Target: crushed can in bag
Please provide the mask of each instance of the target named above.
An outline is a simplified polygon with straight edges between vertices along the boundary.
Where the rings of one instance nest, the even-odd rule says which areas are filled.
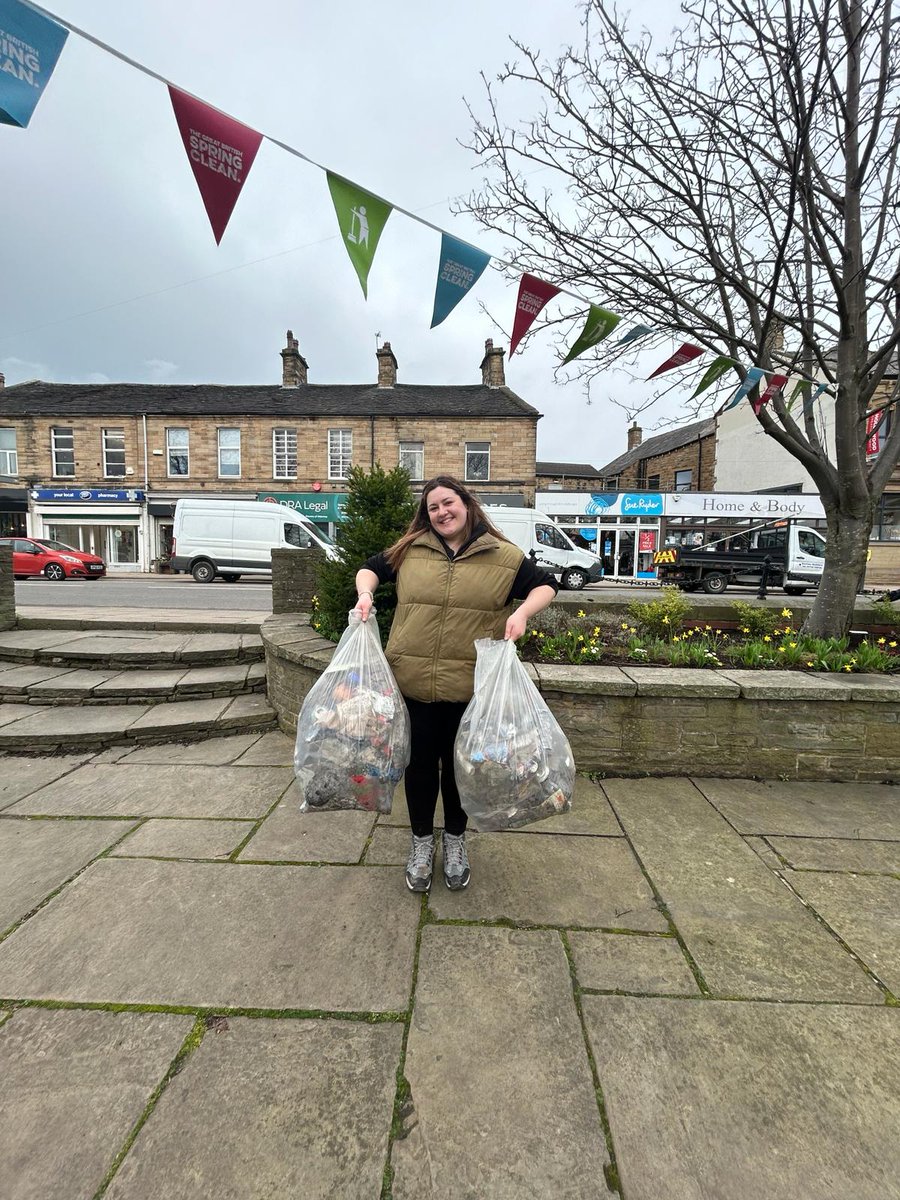
[[[475,831],[507,831],[570,810],[575,780],[575,766],[571,745],[518,658],[513,640],[476,639],[475,693],[464,713],[455,742],[455,775],[462,805]]]
[[[380,635],[373,607],[368,621],[364,622],[355,610],[350,612],[348,628],[344,632],[328,666],[306,696],[298,720],[293,769],[302,795],[301,811],[364,810],[390,814],[394,791],[410,758],[410,726],[406,706],[381,647]]]

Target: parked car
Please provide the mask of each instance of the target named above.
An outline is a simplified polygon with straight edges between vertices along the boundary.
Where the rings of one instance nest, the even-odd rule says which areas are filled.
[[[0,545],[12,546],[13,574],[16,579],[32,576],[41,576],[54,581],[61,581],[67,578],[96,579],[106,575],[106,563],[98,556],[83,552],[53,539],[23,538],[0,538]]]

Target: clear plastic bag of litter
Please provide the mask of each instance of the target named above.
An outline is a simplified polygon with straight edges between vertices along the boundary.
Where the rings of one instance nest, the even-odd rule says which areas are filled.
[[[302,797],[301,811],[363,810],[390,814],[394,791],[410,759],[410,729],[407,708],[383,653],[374,607],[365,623],[355,610],[350,612],[348,624],[328,665],[305,699],[299,715],[293,768]]]
[[[475,695],[464,712],[455,743],[455,772],[462,805],[476,831],[497,831],[513,829],[570,810],[575,780],[575,767],[571,745],[518,658],[513,640],[483,640],[476,640]]]

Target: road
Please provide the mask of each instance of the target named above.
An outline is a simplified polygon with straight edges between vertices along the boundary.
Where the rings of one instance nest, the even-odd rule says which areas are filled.
[[[24,609],[30,606],[69,608],[122,608],[244,611],[272,613],[272,588],[269,582],[242,581],[238,583],[228,583],[218,580],[211,584],[199,584],[187,576],[146,576],[142,575],[86,581],[70,580],[58,583],[39,579],[15,582],[15,599],[17,607]]]

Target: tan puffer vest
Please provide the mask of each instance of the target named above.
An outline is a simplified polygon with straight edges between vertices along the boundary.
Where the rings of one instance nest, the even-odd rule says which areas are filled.
[[[502,638],[512,606],[505,603],[524,556],[520,549],[485,532],[451,561],[435,534],[428,532],[410,548],[397,575],[398,604],[385,652],[403,695],[422,701],[468,701],[473,695],[475,652],[474,641],[480,638]]]

